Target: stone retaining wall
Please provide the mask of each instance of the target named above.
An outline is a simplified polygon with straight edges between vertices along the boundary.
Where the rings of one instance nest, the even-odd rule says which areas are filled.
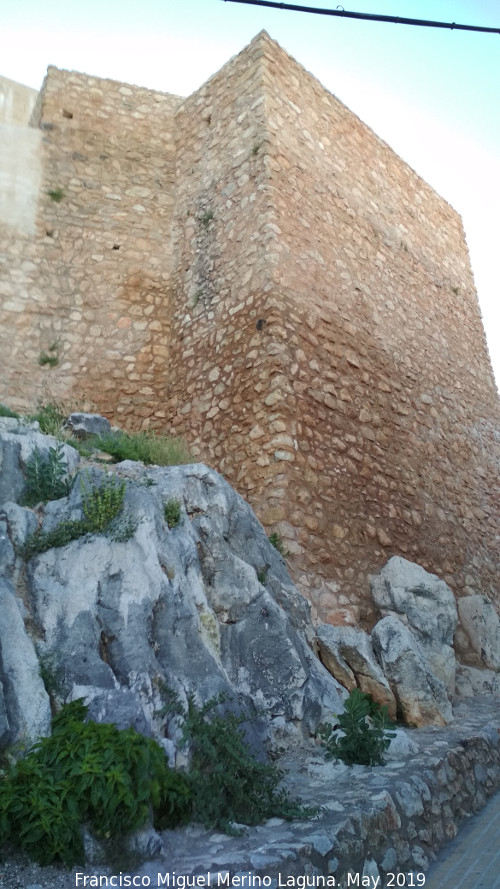
[[[265,825],[248,829],[242,838],[232,838],[196,827],[164,834],[165,846],[163,859],[145,865],[138,873],[155,875],[167,871],[179,874],[212,874],[212,885],[217,886],[217,874],[268,876],[271,889],[285,884],[288,877],[307,876],[312,886],[314,877],[331,875],[337,887],[346,887],[348,873],[361,875],[369,853],[373,857],[384,886],[387,873],[413,873],[415,887],[417,874],[424,874],[440,849],[455,836],[463,819],[482,808],[489,797],[500,788],[500,719],[498,715],[498,698],[478,698],[473,704],[462,702],[454,709],[457,722],[445,729],[418,729],[408,733],[418,751],[391,757],[386,766],[373,768],[326,763],[321,753],[288,757],[284,766],[290,769],[286,781],[291,790],[309,804],[323,807],[316,819],[294,822],[273,819]]]

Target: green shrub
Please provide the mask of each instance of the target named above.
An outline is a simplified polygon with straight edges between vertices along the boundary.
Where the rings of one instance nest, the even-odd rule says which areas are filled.
[[[349,765],[358,764],[371,766],[384,764],[383,755],[395,735],[393,730],[394,724],[388,716],[387,707],[378,705],[369,694],[361,692],[358,688],[354,688],[345,703],[343,713],[337,717],[338,726],[344,733],[342,737],[337,736],[332,725],[321,726],[318,732],[326,749],[326,757],[330,759],[337,758]]]
[[[26,464],[26,488],[22,499],[25,505],[32,506],[40,502],[59,499],[66,496],[70,491],[72,482],[67,477],[67,463],[64,457],[63,445],[59,441],[55,448],[50,448],[46,457],[36,448]]]
[[[176,826],[189,820],[191,809],[190,789],[186,777],[168,768],[163,750],[155,741],[139,735],[134,729],[120,730],[113,725],[84,722],[88,708],[79,699],[67,705],[52,719],[52,735],[37,742],[24,759],[17,762],[0,783],[0,845],[9,842],[18,846],[44,866],[58,859],[69,867],[84,859],[80,825],[88,823],[97,838],[105,839],[126,834],[141,827],[153,811],[156,824],[163,828]]]
[[[0,417],[4,417],[19,418],[20,415],[12,410],[2,403],[0,403]]]
[[[181,505],[180,501],[173,499],[166,502],[164,509],[164,517],[170,530],[180,524],[181,517]]]
[[[39,406],[37,413],[29,416],[28,419],[38,421],[42,433],[56,437],[60,437],[62,427],[67,415],[62,405],[56,402],[51,402]]]
[[[146,464],[164,466],[181,464],[190,462],[191,458],[187,445],[182,439],[162,436],[152,432],[128,433],[120,432],[103,434],[93,440],[93,446],[112,455],[117,461],[128,460],[138,461]]]
[[[78,539],[90,532],[87,522],[83,519],[78,520],[66,520],[62,521],[54,528],[50,531],[46,532],[40,529],[27,537],[24,544],[18,548],[19,555],[26,561],[37,555],[47,551],[52,548],[64,547],[74,540]]]
[[[119,481],[113,476],[104,479],[100,485],[89,486],[81,478],[82,503],[84,518],[77,520],[62,520],[51,531],[45,532],[40,529],[28,536],[25,542],[18,551],[22,558],[27,560],[52,548],[61,547],[88,534],[109,533],[110,538],[118,542],[126,542],[135,533],[138,523],[133,517],[121,517],[125,491],[125,481]]]
[[[125,492],[125,480],[120,481],[114,476],[109,476],[104,478],[100,485],[88,487],[83,477],[80,483],[81,488],[83,512],[90,532],[99,533],[105,530],[110,523],[122,510]]]
[[[241,727],[246,718],[230,713],[220,716],[213,713],[214,709],[227,699],[221,694],[198,709],[190,697],[184,724],[181,744],[190,746],[190,769],[188,775],[193,801],[193,819],[210,828],[217,827],[229,833],[235,833],[234,822],[253,826],[274,816],[290,819],[309,816],[312,811],[303,807],[283,789],[278,789],[284,774],[275,765],[259,762],[252,755],[244,739],[244,732]]]

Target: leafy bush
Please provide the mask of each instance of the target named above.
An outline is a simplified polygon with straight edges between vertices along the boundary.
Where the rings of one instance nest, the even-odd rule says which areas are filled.
[[[174,827],[189,820],[191,809],[191,796],[187,777],[168,768],[163,750],[155,741],[139,735],[134,729],[120,730],[113,725],[84,721],[88,709],[80,699],[67,705],[52,719],[52,735],[37,742],[25,758],[20,760],[0,783],[0,844],[10,842],[19,846],[43,866],[59,859],[68,866],[84,861],[80,824],[89,822],[94,835],[104,839],[128,833],[142,827],[153,810],[157,826]]]
[[[82,505],[85,518],[90,532],[98,533],[104,531],[109,524],[122,511],[125,492],[125,480],[118,481],[115,476],[107,476],[99,486],[88,487],[82,477],[81,481]]]
[[[42,433],[56,437],[60,437],[62,427],[66,418],[66,414],[63,406],[56,402],[50,402],[44,405],[40,405],[37,413],[29,416],[28,419],[38,421]]]
[[[13,411],[8,407],[2,403],[0,403],[0,417],[4,417],[19,418],[19,414]]]
[[[118,461],[127,460],[139,461],[145,464],[150,464],[162,466],[177,465],[190,462],[191,458],[187,445],[182,439],[162,436],[152,432],[142,432],[134,434],[121,432],[104,434],[95,438],[92,444],[97,448],[110,454]]]
[[[331,724],[320,727],[319,734],[326,749],[326,757],[330,759],[337,758],[349,765],[358,764],[371,766],[384,764],[383,755],[394,736],[394,724],[388,716],[387,707],[378,705],[369,694],[361,692],[358,688],[354,688],[345,703],[343,713],[337,717],[338,727],[344,732],[343,736],[337,736]]]
[[[122,513],[125,490],[125,483],[112,476],[103,480],[101,484],[88,487],[83,479],[81,479],[82,503],[84,518],[76,520],[62,520],[51,531],[45,532],[40,529],[27,537],[25,542],[19,549],[19,554],[26,560],[49,549],[63,546],[87,534],[109,532],[111,538],[117,542],[126,542],[136,532],[138,521],[130,517],[126,517],[120,522],[115,521]]]
[[[24,505],[32,506],[41,501],[45,502],[62,498],[68,494],[71,488],[71,482],[67,477],[67,464],[64,457],[63,445],[59,441],[55,448],[50,448],[46,457],[36,448],[26,464],[26,486],[23,498]]]
[[[244,739],[244,731],[240,728],[246,717],[227,712],[224,716],[214,715],[213,710],[227,699],[221,694],[198,709],[190,697],[184,723],[181,745],[189,745],[191,758],[188,776],[193,800],[193,819],[210,828],[217,827],[229,833],[235,833],[233,822],[254,825],[275,816],[289,819],[309,816],[311,812],[292,799],[284,789],[278,789],[283,777],[283,772],[273,765],[257,761],[252,755]]]
[[[46,532],[40,529],[27,537],[24,544],[19,547],[18,551],[20,556],[27,561],[36,555],[45,552],[50,549],[66,546],[72,541],[80,538],[89,532],[89,528],[85,519],[78,520],[63,520],[54,528],[50,531]]]
[[[181,503],[177,500],[170,500],[165,504],[164,511],[164,516],[170,530],[175,527],[180,523],[181,515]]]

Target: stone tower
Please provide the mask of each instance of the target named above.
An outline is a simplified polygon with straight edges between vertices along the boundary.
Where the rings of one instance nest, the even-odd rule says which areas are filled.
[[[278,531],[288,547],[291,572],[321,618],[334,622],[371,621],[368,578],[392,554],[402,554],[444,577],[458,595],[481,591],[499,599],[500,412],[460,217],[373,132],[263,32],[187,100],[50,68],[33,118],[40,134],[40,178],[30,234],[0,219],[0,248],[6,261],[3,330],[12,355],[0,396],[12,406],[25,407],[33,392],[99,410],[121,425],[159,429],[185,435],[198,457],[216,467],[249,500],[268,529]],[[39,368],[37,358],[52,345],[60,360],[55,368]]]

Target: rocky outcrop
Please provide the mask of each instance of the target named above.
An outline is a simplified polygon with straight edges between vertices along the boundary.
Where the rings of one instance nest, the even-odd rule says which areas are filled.
[[[2,622],[0,673],[4,699],[0,698],[0,727],[11,744],[24,732],[32,736],[48,730],[49,700],[40,673],[53,701],[85,697],[94,718],[132,726],[161,740],[171,758],[175,755],[177,721],[161,715],[167,688],[175,692],[184,703],[191,694],[201,703],[225,691],[234,708],[258,719],[250,742],[259,747],[264,740],[293,743],[312,732],[327,713],[341,709],[345,692],[319,662],[307,642],[313,637],[308,604],[291,583],[283,558],[271,544],[250,508],[216,472],[200,464],[162,468],[127,462],[113,466],[113,471],[125,485],[124,507],[111,536],[92,533],[33,556],[25,565],[16,553],[37,520],[33,511],[12,503],[3,503],[0,519],[3,523],[5,572],[10,578],[3,589],[2,610],[10,619]],[[82,495],[106,482],[110,473],[93,465],[78,475],[68,496],[37,509],[44,534],[82,517]],[[46,448],[53,443],[36,431],[12,426],[2,439],[15,446],[9,466],[16,483],[8,488],[11,494],[22,490],[23,464],[35,447]],[[179,519],[169,527],[164,508],[175,501]],[[70,468],[79,460],[77,452],[66,447]]]
[[[478,695],[496,695],[500,696],[500,676],[498,672],[485,669],[478,669],[467,665],[457,664],[456,679],[456,695],[465,698],[472,698]]]
[[[389,616],[377,623],[372,632],[372,641],[376,655],[395,695],[401,716],[407,724],[416,726],[433,725],[442,726],[452,721],[452,709],[444,685],[429,668],[427,661],[414,635],[397,617]]]
[[[399,557],[393,557],[387,562],[378,575],[372,578],[371,587],[373,600],[383,617],[394,616],[408,626],[420,644],[430,669],[445,685],[449,694],[453,696],[455,689],[455,657],[453,647],[453,638],[457,623],[457,609],[454,595],[444,581],[426,571],[418,565]]]
[[[393,557],[371,581],[373,600],[383,616],[369,635],[356,628],[321,625],[317,631],[317,644],[321,660],[334,677],[349,690],[357,687],[371,694],[378,703],[387,705],[391,715],[397,713],[412,725],[446,725],[451,720],[451,703],[455,695],[469,697],[475,694],[498,694],[500,690],[497,671],[500,666],[500,621],[490,600],[484,596],[469,596],[458,600],[459,624],[457,628],[457,607],[453,594],[445,583],[419,566],[399,557]],[[459,664],[456,655],[466,662]]]
[[[485,667],[490,670],[500,670],[500,620],[492,603],[486,596],[472,595],[458,599],[458,609],[460,624],[455,637],[455,648],[467,664],[478,667]]]
[[[112,429],[110,422],[105,418],[97,414],[93,414],[80,412],[74,412],[70,414],[65,423],[65,428],[73,435],[77,438],[84,440],[94,435],[100,435],[110,433]]]
[[[49,732],[51,716],[50,702],[40,674],[38,658],[32,641],[26,633],[21,610],[12,585],[4,579],[0,579],[0,663],[1,667],[0,680],[0,746],[6,746],[10,743],[21,743],[45,735]]]
[[[350,691],[356,687],[369,694],[380,706],[387,706],[391,719],[396,717],[396,700],[375,656],[369,635],[357,628],[323,625],[317,629],[317,639],[320,657],[330,673]]]

